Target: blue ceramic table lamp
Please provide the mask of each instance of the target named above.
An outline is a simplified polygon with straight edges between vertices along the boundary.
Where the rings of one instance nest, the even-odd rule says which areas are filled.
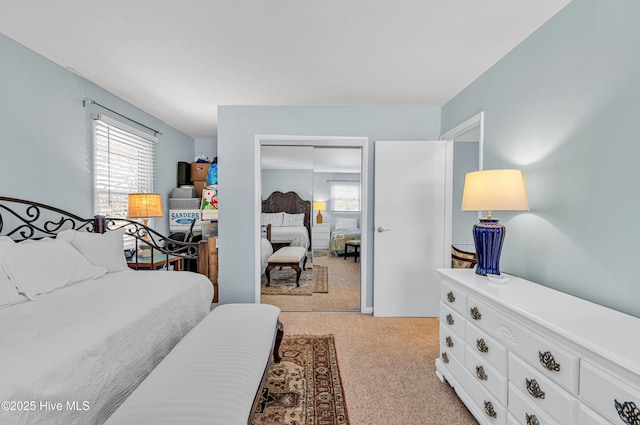
[[[476,273],[480,275],[500,275],[499,262],[506,229],[497,218],[492,217],[492,211],[499,210],[507,211],[518,210],[529,210],[527,198],[524,172],[520,170],[484,170],[466,174],[461,209],[465,211],[487,211],[487,215],[479,219],[478,223],[474,225],[473,231],[477,260]]]

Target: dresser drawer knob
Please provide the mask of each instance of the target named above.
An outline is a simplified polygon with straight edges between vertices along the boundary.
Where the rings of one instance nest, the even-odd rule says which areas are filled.
[[[480,320],[482,316],[477,307],[474,307],[470,309],[470,313],[472,318],[477,321],[478,320]]]
[[[455,345],[454,344],[451,337],[449,336],[447,336],[445,340],[447,347],[451,348]]]
[[[555,360],[552,354],[548,351],[544,352],[546,353],[539,352],[539,359],[541,364],[548,370],[557,372],[560,371],[560,364],[555,362]]]
[[[491,402],[485,400],[484,403],[484,408],[485,412],[488,416],[492,418],[496,418],[497,416],[496,412],[495,411]]]
[[[441,358],[444,363],[446,364],[450,363],[449,362],[448,356],[446,352],[442,352],[441,354]]]
[[[525,378],[526,388],[528,392],[531,396],[535,398],[544,399],[545,397],[545,392],[541,390],[539,385],[535,379],[531,379],[531,380]]]
[[[447,295],[447,299],[449,303],[454,303],[456,298],[455,299],[454,293],[450,291]]]
[[[540,424],[536,416],[537,415],[529,415],[526,411],[525,413],[526,421],[526,425],[540,425]]]
[[[484,366],[478,365],[476,367],[476,375],[478,379],[485,381],[488,379],[488,376],[487,376],[483,367]]]
[[[640,410],[634,402],[628,402],[620,403],[617,399],[614,400],[616,409],[620,417],[625,424],[630,425],[640,425]]]
[[[447,314],[446,319],[446,321],[448,325],[452,325],[454,324],[454,320],[451,314]]]
[[[479,352],[486,353],[490,350],[489,349],[485,342],[486,341],[482,338],[477,340],[477,349]]]

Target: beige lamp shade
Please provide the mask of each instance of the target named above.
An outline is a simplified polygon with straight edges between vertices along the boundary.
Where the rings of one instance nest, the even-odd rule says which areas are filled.
[[[318,211],[318,213],[316,217],[316,223],[318,224],[322,224],[323,222],[323,218],[320,211],[326,211],[326,202],[318,201],[314,201],[313,204],[313,209],[317,211]]]
[[[316,201],[314,201],[313,204],[313,210],[320,211],[325,211],[326,209],[326,202]]]
[[[488,216],[491,216],[491,211],[500,210],[506,211],[515,210],[529,210],[526,192],[525,176],[523,171],[519,170],[486,170],[468,173],[466,173],[461,210],[466,211],[488,211]]]
[[[128,194],[128,209],[127,218],[143,218],[162,217],[163,215],[161,194],[145,193]]]

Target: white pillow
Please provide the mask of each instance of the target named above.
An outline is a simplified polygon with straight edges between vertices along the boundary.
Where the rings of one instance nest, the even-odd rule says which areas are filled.
[[[304,213],[296,214],[290,214],[285,212],[283,218],[283,220],[282,227],[300,226],[304,226]]]
[[[105,267],[109,273],[114,272],[128,270],[128,266],[125,258],[123,238],[126,229],[122,228],[113,231],[109,231],[103,234],[72,230],[70,229],[61,232],[56,236],[68,242],[95,266]]]
[[[0,262],[18,290],[32,300],[39,298],[45,294],[73,283],[96,278],[106,273],[106,268],[92,265],[88,260],[67,242],[61,239],[45,238],[41,240],[15,244],[12,248],[0,250]]]
[[[262,213],[261,218],[261,223],[262,225],[266,225],[271,224],[273,228],[274,227],[281,227],[283,224],[284,213],[282,212],[279,212],[275,213]]]
[[[16,303],[19,300],[20,296],[19,292],[14,283],[10,280],[3,267],[0,267],[0,308],[6,307]],[[0,238],[0,254],[3,249],[10,249],[16,242],[5,236]]]
[[[335,223],[335,228],[342,229],[357,229],[357,219],[355,218],[351,218],[337,217]]]

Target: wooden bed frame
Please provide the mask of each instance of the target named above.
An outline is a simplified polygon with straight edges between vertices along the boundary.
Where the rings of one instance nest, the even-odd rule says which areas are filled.
[[[306,201],[301,199],[298,194],[292,191],[285,193],[279,191],[275,191],[266,199],[262,201],[262,213],[268,213],[285,212],[291,214],[295,214],[304,213],[304,225],[308,232],[309,238],[311,241],[311,201]]]
[[[208,241],[191,242],[171,239],[148,227],[134,220],[101,216],[97,215],[91,218],[84,218],[58,208],[37,202],[14,198],[0,196],[0,235],[10,237],[17,242],[30,239],[39,239],[45,237],[54,237],[60,232],[68,229],[99,233],[125,228],[125,234],[135,239],[136,251],[141,242],[151,246],[151,263],[154,263],[154,256],[160,261],[164,256],[167,262],[170,256],[174,256],[189,260],[196,260],[198,272],[210,277],[208,260],[209,254]],[[214,297],[212,302],[218,302],[217,278],[212,284],[214,288]]]

